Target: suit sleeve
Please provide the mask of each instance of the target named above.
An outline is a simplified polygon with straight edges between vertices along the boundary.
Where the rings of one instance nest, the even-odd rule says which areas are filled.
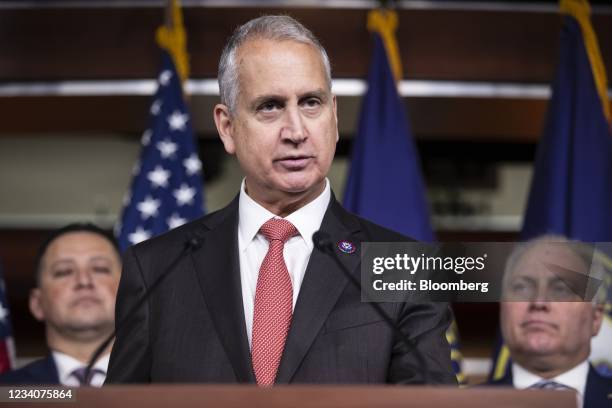
[[[433,303],[399,303],[398,324],[404,334],[416,343],[416,349],[411,349],[396,335],[390,364],[388,382],[409,384],[420,383],[457,385],[457,380],[453,371],[450,357],[451,351],[446,336],[446,331],[452,320],[452,313],[447,303],[439,302]],[[416,353],[420,353],[425,361],[425,366],[420,362]]]
[[[123,270],[118,290],[115,313],[116,337],[111,353],[108,371],[105,384],[120,383],[147,383],[151,382],[150,369],[151,365],[149,332],[150,316],[149,303],[145,302],[138,310],[132,311],[135,305],[147,291],[146,283],[140,266],[132,248],[129,248],[124,255]]]

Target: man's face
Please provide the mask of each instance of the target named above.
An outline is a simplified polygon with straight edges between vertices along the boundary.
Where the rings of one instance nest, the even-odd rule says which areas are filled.
[[[525,252],[510,273],[507,283],[505,296],[522,300],[501,302],[501,319],[502,333],[514,359],[520,364],[528,368],[533,364],[567,369],[587,358],[590,350],[590,340],[599,330],[602,319],[602,309],[582,300],[581,294],[575,289],[582,287],[581,279],[576,279],[587,273],[589,268],[581,258],[563,244],[540,243]]]
[[[30,308],[34,316],[47,324],[47,329],[64,336],[98,336],[113,329],[115,300],[120,276],[120,260],[112,244],[100,235],[89,232],[72,232],[60,236],[51,243],[44,254],[41,264],[39,287],[33,290],[30,297]]]
[[[257,39],[248,41],[239,48],[236,55],[239,68],[239,94],[235,112],[230,113],[224,105],[217,105],[215,112],[217,127],[227,152],[236,155],[245,174],[248,192],[256,201],[271,202],[293,196],[312,199],[323,190],[325,177],[332,162],[338,137],[335,97],[328,88],[323,63],[319,51],[310,45],[292,41],[276,41]]]

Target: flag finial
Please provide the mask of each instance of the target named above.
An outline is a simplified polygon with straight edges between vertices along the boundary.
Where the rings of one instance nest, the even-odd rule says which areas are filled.
[[[183,21],[182,13],[179,0],[171,0],[169,21],[164,25],[158,28],[156,34],[156,41],[161,48],[167,50],[174,62],[180,77],[183,82],[189,77],[189,61],[186,46],[186,33]]]
[[[402,79],[402,65],[399,50],[395,36],[395,32],[398,26],[398,17],[396,11],[387,9],[378,9],[369,11],[367,23],[367,27],[369,31],[379,33],[383,41],[392,71],[396,82]]]
[[[607,92],[607,78],[604,64],[603,63],[597,39],[590,20],[591,9],[587,0],[561,0],[560,5],[560,13],[572,16],[579,23],[590,63],[597,91],[601,100],[604,115],[609,123],[611,118],[609,102]]]

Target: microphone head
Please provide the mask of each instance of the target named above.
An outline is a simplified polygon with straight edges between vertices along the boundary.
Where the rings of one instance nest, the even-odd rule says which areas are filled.
[[[320,231],[316,231],[312,237],[313,243],[316,248],[323,251],[329,251],[333,246],[332,240],[330,234],[326,232]]]

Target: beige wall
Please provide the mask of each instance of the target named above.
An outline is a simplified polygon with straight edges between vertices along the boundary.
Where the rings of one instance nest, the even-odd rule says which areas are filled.
[[[61,225],[67,222],[79,220],[91,220],[107,226],[111,226],[121,208],[122,198],[130,184],[131,170],[139,154],[139,141],[132,136],[105,134],[89,134],[85,137],[54,135],[5,136],[0,137],[0,226],[32,227]],[[465,191],[464,199],[472,203],[484,203],[490,210],[489,216],[510,216],[515,218],[522,214],[531,173],[530,166],[523,164],[503,164],[498,167],[499,188],[495,191],[475,190]],[[216,182],[205,184],[208,210],[218,209],[231,200],[237,191],[242,175],[235,159],[228,157],[223,164],[223,174]],[[342,196],[347,164],[346,158],[337,158],[329,175],[332,186],[338,197]]]

